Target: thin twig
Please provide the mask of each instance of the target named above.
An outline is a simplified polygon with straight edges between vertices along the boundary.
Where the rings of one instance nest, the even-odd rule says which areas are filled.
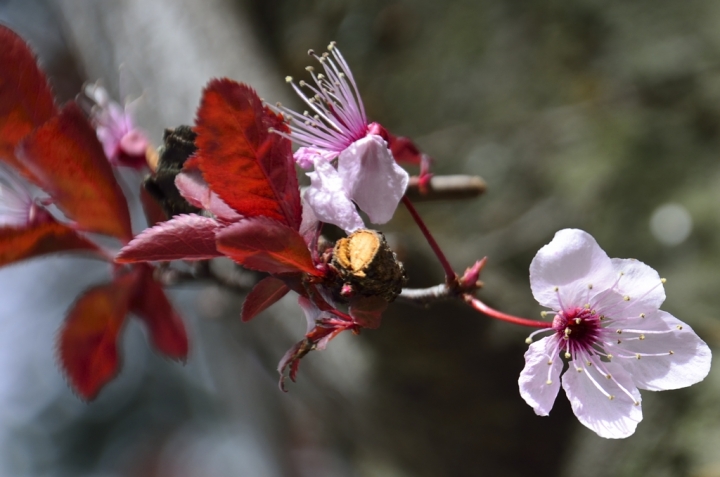
[[[401,294],[396,298],[400,301],[420,305],[428,305],[435,302],[454,298],[458,293],[452,289],[446,284],[441,284],[427,288],[403,288]]]
[[[460,175],[448,175],[444,176],[435,176],[431,177],[424,191],[420,186],[420,178],[417,176],[411,176],[405,195],[415,202],[420,202],[442,200],[458,200],[469,199],[477,197],[484,193],[486,189],[486,183],[480,176]]]

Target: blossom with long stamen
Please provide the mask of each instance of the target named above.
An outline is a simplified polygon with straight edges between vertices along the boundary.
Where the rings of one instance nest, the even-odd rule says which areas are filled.
[[[84,94],[95,103],[92,109],[91,114],[98,138],[102,144],[106,155],[111,164],[115,166],[125,166],[140,169],[146,167],[146,152],[150,144],[144,132],[135,126],[131,115],[127,107],[124,108],[112,100],[106,90],[98,84],[92,84],[85,87]]]
[[[319,220],[337,225],[349,233],[365,226],[354,204],[368,215],[371,222],[381,224],[389,221],[405,191],[409,178],[408,173],[397,164],[387,144],[388,133],[377,123],[369,124],[356,82],[345,60],[333,42],[328,47],[328,52],[318,55],[312,50],[308,53],[318,60],[325,72],[316,74],[313,67],[308,67],[314,84],[303,82],[295,83],[291,77],[285,78],[312,112],[306,111],[301,114],[279,105],[273,108],[284,115],[288,122],[291,133],[276,132],[301,146],[294,155],[297,164],[306,170],[313,166],[315,171],[308,173],[312,183],[304,195],[306,203],[313,209]]]
[[[567,229],[558,232],[552,241],[538,252],[530,267],[530,278],[533,294],[540,304],[551,309],[554,316],[551,329],[535,331],[528,340],[531,344],[525,355],[526,364],[520,376],[519,383],[521,396],[539,415],[548,415],[559,390],[564,358],[568,360],[568,370],[562,375],[562,385],[580,422],[602,437],[623,438],[631,435],[642,418],[640,389],[655,391],[682,388],[703,380],[710,370],[711,351],[688,325],[659,308],[665,298],[664,283],[655,270],[639,261],[630,259],[610,259],[590,235],[581,230]],[[550,330],[553,334],[532,343],[533,335]]]

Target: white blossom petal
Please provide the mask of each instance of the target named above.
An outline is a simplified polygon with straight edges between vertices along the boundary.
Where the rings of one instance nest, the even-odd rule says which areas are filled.
[[[576,416],[581,423],[604,438],[624,438],[633,434],[637,425],[642,419],[642,412],[639,404],[641,397],[630,376],[621,366],[614,363],[602,363],[595,358],[593,364],[589,366],[581,359],[575,359],[569,363],[569,368],[563,376],[562,384]]]
[[[659,309],[666,296],[661,279],[657,271],[642,262],[632,259],[623,259],[613,258],[612,263],[617,275],[621,274],[613,290],[620,295],[627,301],[626,306],[622,309],[626,317],[635,317],[642,313],[650,313]]]
[[[615,344],[615,348],[623,350],[629,358],[614,360],[628,371],[639,388],[657,391],[682,388],[701,382],[709,373],[712,355],[706,343],[697,336],[690,326],[666,312],[661,310],[652,314],[646,315],[645,319],[626,324],[626,328],[636,329],[647,332],[643,334],[623,332],[621,344]]]
[[[372,223],[383,224],[390,220],[406,190],[409,179],[408,173],[396,163],[385,141],[379,136],[371,134],[354,142],[346,149],[341,152],[338,161],[338,172],[344,183],[348,194],[367,215]]]
[[[316,161],[314,172],[306,173],[311,180],[311,185],[304,194],[305,201],[313,210],[320,221],[337,225],[348,233],[364,227],[363,222],[357,211],[355,206],[348,196],[345,184],[334,167],[330,163],[323,161]]]
[[[554,335],[542,339],[531,344],[525,354],[526,364],[520,375],[519,384],[521,397],[532,407],[537,415],[545,416],[549,414],[560,388],[560,374],[564,365],[557,351],[557,339]]]
[[[565,229],[558,232],[550,243],[541,248],[530,265],[530,281],[533,294],[536,300],[542,305],[557,310],[562,308],[560,300],[568,307],[569,303],[580,307],[597,292],[609,288],[614,281],[614,271],[611,260],[599,246],[593,237],[584,231],[576,229]],[[560,299],[556,288],[560,290]]]

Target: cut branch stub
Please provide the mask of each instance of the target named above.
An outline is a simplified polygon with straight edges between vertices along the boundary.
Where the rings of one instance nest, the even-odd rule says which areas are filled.
[[[389,247],[382,233],[367,229],[361,229],[348,236],[337,241],[333,253],[332,264],[338,272],[338,278],[334,292],[344,300],[356,295],[367,296],[380,296],[390,303],[399,295],[406,280],[406,275],[402,263],[398,261],[396,255]]]

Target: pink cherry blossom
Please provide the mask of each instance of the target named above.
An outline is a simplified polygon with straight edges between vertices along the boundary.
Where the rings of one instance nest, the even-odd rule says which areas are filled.
[[[374,123],[369,125],[358,89],[350,69],[335,44],[331,43],[328,51],[320,56],[310,51],[323,67],[324,73],[315,74],[313,67],[307,68],[313,78],[314,86],[301,80],[297,85],[291,77],[286,78],[296,92],[312,111],[301,114],[280,106],[275,109],[289,120],[291,135],[277,132],[301,146],[294,155],[296,163],[304,169],[315,168],[308,175],[311,179],[311,185],[303,196],[320,221],[335,224],[349,233],[363,227],[363,222],[356,209],[356,205],[367,214],[371,222],[381,224],[390,221],[407,187],[409,176],[396,162],[388,146],[387,137],[377,133],[383,129]],[[302,88],[310,92],[307,96]]]
[[[533,295],[541,305],[551,309],[554,316],[551,328],[536,332],[551,331],[552,335],[531,344],[525,355],[526,363],[519,380],[521,397],[540,415],[548,415],[560,388],[560,375],[564,367],[562,357],[568,359],[568,368],[562,377],[562,385],[578,420],[603,438],[623,438],[631,435],[642,418],[640,389],[655,391],[687,387],[704,379],[710,370],[711,351],[688,325],[659,308],[665,299],[664,282],[655,270],[639,261],[631,259],[610,259],[591,236],[582,230],[566,229],[558,232],[549,244],[540,249],[530,266],[530,279]]]
[[[144,132],[134,126],[133,120],[127,107],[123,108],[117,103],[111,100],[107,92],[102,86],[95,84],[85,86],[85,95],[96,104],[92,109],[92,119],[95,126],[98,138],[102,144],[106,155],[111,164],[115,166],[125,166],[141,170],[146,164],[146,151],[150,144]]]

